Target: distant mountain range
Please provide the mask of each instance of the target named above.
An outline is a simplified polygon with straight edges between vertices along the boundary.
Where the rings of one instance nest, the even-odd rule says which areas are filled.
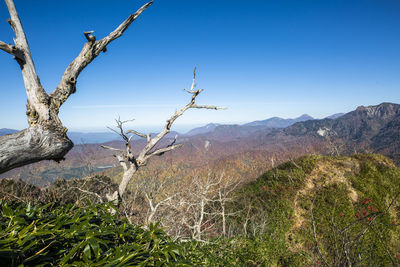
[[[355,110],[345,114],[335,114],[323,119],[313,119],[309,116],[303,116],[293,119],[272,118],[242,125],[230,125],[210,124],[193,129],[187,133],[179,135],[178,141],[183,147],[162,157],[152,159],[152,166],[171,166],[183,173],[191,169],[207,167],[219,169],[224,168],[233,170],[244,177],[252,177],[281,162],[306,154],[333,154],[332,146],[336,146],[340,155],[352,154],[356,152],[374,152],[383,154],[393,159],[400,165],[400,104],[384,103],[375,106],[359,107]],[[8,174],[0,175],[0,177],[18,177],[43,180],[42,177],[82,177],[87,174],[88,170],[85,166],[90,162],[90,166],[98,168],[102,166],[111,166],[116,164],[111,151],[102,149],[98,143],[110,142],[105,145],[122,148],[124,144],[116,133],[90,133],[68,132],[68,136],[73,140],[76,145],[66,156],[66,160],[60,165],[55,162],[42,162],[13,170]],[[133,142],[134,151],[138,151],[146,144],[146,140],[141,138]],[[172,131],[160,145],[162,146],[170,144],[171,140],[177,133]],[[0,129],[0,134],[7,134],[17,131],[10,129]],[[285,128],[278,128],[285,124],[293,123]],[[113,167],[111,172],[119,171]],[[86,145],[82,146],[82,139]]]
[[[285,133],[295,136],[306,135],[323,136],[322,131],[330,131],[332,136],[336,136],[348,140],[357,140],[358,142],[372,138],[376,135],[391,122],[398,119],[400,115],[400,105],[391,103],[384,103],[374,106],[366,106],[368,107],[360,106],[355,110],[345,114],[335,119],[326,118],[321,120],[312,120],[296,123],[291,126],[284,129]]]
[[[230,135],[243,136],[250,134],[261,129],[270,128],[284,128],[298,122],[314,119],[310,116],[306,114],[294,119],[284,119],[277,117],[270,118],[265,120],[252,122],[241,125],[223,125],[215,123],[211,123],[204,126],[195,128],[184,134],[180,134],[176,132],[170,132],[168,136],[174,137],[177,134],[182,137],[190,137],[198,135],[208,134],[216,131],[215,133],[216,137],[226,134]],[[87,144],[102,143],[119,140],[121,139],[116,133],[110,132],[90,132],[86,133],[82,132],[68,132],[67,135],[75,144]],[[17,132],[17,130],[2,128],[4,129],[0,129],[0,135],[11,134]],[[139,138],[135,136],[134,139]],[[236,134],[232,133],[236,131]]]
[[[344,115],[346,113],[338,113],[331,115],[325,118],[328,119],[336,119]]]
[[[341,140],[348,147],[356,150],[360,148],[365,149],[369,148],[372,151],[382,152],[387,155],[392,156],[396,155],[400,157],[400,105],[392,103],[384,103],[374,106],[360,106],[355,110],[345,114],[336,119],[332,119],[312,120],[303,122],[299,122],[289,127],[285,128],[282,132],[286,135],[296,137],[304,136],[320,138],[329,138],[333,140]]]
[[[226,142],[226,140],[241,138],[248,136],[256,132],[263,131],[267,131],[273,129],[282,129],[290,126],[296,123],[301,122],[312,120],[317,120],[308,114],[304,114],[296,118],[291,118],[285,119],[278,117],[274,117],[263,120],[259,120],[247,123],[241,125],[235,124],[229,124],[223,125],[221,124],[211,123],[201,127],[195,128],[191,130],[182,136],[189,137],[200,135],[206,135],[213,139],[217,139],[224,138]],[[330,119],[335,119],[340,117],[344,115],[344,113],[337,113],[325,118]]]
[[[383,103],[379,105],[366,107],[360,106],[355,110],[345,114],[341,113],[334,114],[323,119],[316,119],[306,114],[304,114],[296,118],[282,119],[284,118],[274,117],[263,120],[255,121],[241,125],[224,125],[213,123],[208,124],[202,127],[195,128],[184,134],[179,134],[176,132],[172,132],[166,137],[173,138],[177,133],[181,140],[192,140],[196,138],[225,142],[249,138],[249,139],[262,135],[267,139],[280,138],[281,141],[290,136],[294,138],[303,136],[322,139],[327,137],[328,135],[332,138],[340,139],[350,146],[364,147],[368,146],[375,150],[379,150],[386,151],[386,154],[399,153],[400,159],[400,105],[391,103]],[[76,144],[90,144],[103,143],[121,139],[116,133],[110,132],[85,133],[79,132],[68,132],[69,138]],[[15,133],[17,130],[2,128],[0,131],[0,135]],[[135,136],[135,139],[140,138]]]
[[[90,144],[105,143],[107,142],[121,140],[121,137],[119,136],[115,133],[110,131],[111,132],[87,132],[89,133],[81,132],[68,132],[67,134],[70,139],[75,143],[73,144]],[[18,132],[18,130],[3,128],[1,129],[0,130],[0,137],[1,135],[12,134]],[[172,131],[166,136],[168,137],[172,137],[173,138],[178,133],[174,131]],[[134,135],[133,140],[138,139],[141,137],[135,136]]]
[[[183,140],[185,142],[192,142],[197,139],[211,141],[211,143],[222,142],[228,146],[227,151],[259,149],[272,151],[276,146],[287,147],[289,151],[294,147],[301,146],[304,151],[321,151],[321,153],[328,153],[325,148],[334,145],[339,149],[340,154],[351,154],[355,152],[374,152],[381,153],[394,159],[400,163],[400,105],[392,103],[382,103],[374,106],[360,106],[356,110],[346,113],[338,113],[322,119],[315,119],[308,115],[303,115],[294,119],[272,118],[239,125],[218,125],[214,124],[192,130],[193,135]]]
[[[304,114],[300,116],[300,117],[292,119],[283,119],[278,117],[274,117],[264,120],[255,121],[241,125],[244,126],[263,126],[269,128],[285,128],[297,122],[300,122],[315,119],[307,114]]]
[[[91,133],[73,132],[68,132],[67,134],[70,139],[76,144],[89,144],[104,143],[112,141],[122,140],[120,136],[113,132],[95,132]],[[172,131],[165,137],[169,138],[170,136],[171,138],[180,133],[174,132],[176,131]],[[133,140],[141,139],[141,137],[134,135],[132,139]],[[155,133],[151,133],[151,137],[155,135]]]
[[[67,134],[70,139],[76,144],[97,143],[103,143],[119,139],[119,137],[116,133],[110,132],[93,132],[89,133],[75,132],[68,132]]]
[[[195,135],[207,133],[212,131],[221,124],[211,123],[210,123],[204,126],[195,128],[189,131],[184,135],[187,136],[193,136]]]
[[[225,141],[234,140],[239,138],[243,138],[251,135],[256,132],[260,131],[264,131],[272,129],[279,129],[287,127],[297,122],[305,121],[309,120],[313,120],[314,118],[306,114],[304,114],[297,118],[291,119],[285,119],[277,117],[269,118],[265,120],[254,121],[240,125],[236,124],[219,124],[211,123],[206,125],[202,127],[195,128],[191,130],[183,136],[186,137],[192,137],[198,135],[202,135],[214,140],[220,140]]]
[[[6,128],[2,128],[1,130],[0,128],[0,137],[1,135],[12,134],[18,132],[17,130],[10,129]]]

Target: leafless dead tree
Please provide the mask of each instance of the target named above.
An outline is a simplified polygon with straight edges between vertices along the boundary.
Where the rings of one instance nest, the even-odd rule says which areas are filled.
[[[232,194],[239,184],[239,182],[235,181],[227,180],[229,181],[222,181],[219,187],[218,188],[218,195],[215,201],[217,202],[220,207],[220,211],[217,213],[221,216],[222,224],[222,233],[223,237],[227,237],[226,222],[227,217],[236,215],[239,211],[229,212],[228,213],[226,209],[227,203],[228,203],[233,201]]]
[[[191,233],[191,238],[198,241],[203,241],[203,233],[213,227],[212,220],[217,215],[213,213],[212,214],[207,210],[208,204],[213,201],[213,196],[217,193],[218,189],[217,187],[222,181],[223,176],[222,175],[217,179],[209,173],[205,179],[193,179],[192,184],[189,189],[190,193],[186,193],[186,199],[182,199],[181,202],[184,207],[185,212],[182,215],[182,221],[184,225],[186,225]]]
[[[232,196],[233,192],[240,183],[224,176],[224,172],[218,175],[210,173],[205,177],[198,176],[192,177],[189,183],[179,196],[172,201],[171,206],[178,211],[181,220],[175,220],[174,225],[167,226],[174,229],[181,229],[178,237],[176,231],[172,234],[180,239],[190,238],[199,241],[204,241],[213,236],[227,236],[227,226],[226,217],[236,215],[239,211],[233,212],[228,212],[226,208],[227,203],[233,201]]]
[[[170,212],[167,211],[171,207],[171,203],[174,198],[179,196],[179,180],[171,177],[161,179],[158,175],[154,175],[154,176],[142,178],[140,182],[135,179],[135,184],[139,183],[141,192],[144,196],[147,206],[147,210],[145,220],[141,223],[145,223],[145,225],[149,225],[150,223],[154,223],[162,219],[162,216]],[[131,184],[128,188],[132,188]]]
[[[138,169],[147,164],[148,160],[154,156],[160,156],[169,151],[173,150],[182,146],[182,144],[176,144],[177,136],[174,139],[169,145],[161,148],[156,147],[159,143],[170,131],[172,126],[176,119],[182,115],[189,109],[212,109],[216,110],[224,108],[210,105],[197,105],[195,101],[197,96],[204,90],[200,89],[196,89],[195,79],[196,73],[196,67],[193,73],[193,79],[191,87],[189,90],[185,89],[185,91],[192,95],[189,103],[181,109],[176,111],[166,122],[162,131],[152,138],[150,133],[144,134],[134,130],[129,130],[125,132],[123,128],[123,124],[129,121],[121,121],[120,118],[116,119],[117,127],[118,130],[110,129],[119,134],[125,143],[125,150],[102,145],[102,147],[116,152],[114,155],[123,169],[123,175],[122,180],[119,185],[119,190],[115,191],[113,195],[108,195],[107,198],[111,201],[121,199],[126,191],[128,184],[131,180]],[[147,143],[141,151],[135,155],[134,151],[132,150],[131,141],[134,135],[147,139]]]
[[[108,44],[120,37],[136,18],[147,8],[152,4],[152,1],[144,5],[135,13],[130,15],[126,20],[107,36],[99,40],[93,35],[93,31],[85,32],[84,35],[87,40],[78,56],[69,64],[62,77],[60,82],[55,90],[49,94],[43,89],[35,68],[26,36],[16,9],[13,0],[5,0],[11,17],[8,21],[15,34],[14,45],[0,41],[0,49],[12,55],[19,65],[21,69],[27,95],[27,115],[29,127],[21,131],[14,134],[6,135],[0,137],[0,174],[14,168],[43,160],[53,160],[58,161],[62,160],[67,152],[73,147],[73,142],[66,136],[67,128],[63,126],[61,121],[58,116],[59,110],[61,106],[68,98],[71,94],[75,93],[77,79],[82,70],[88,65],[102,52],[106,52]]]
[[[149,210],[148,215],[146,220],[147,222],[147,224],[154,223],[153,219],[155,216],[160,206],[165,205],[170,201],[178,194],[176,193],[173,195],[164,195],[166,196],[157,202],[155,202],[155,199],[148,196],[150,195],[146,194],[145,195],[148,202],[149,208]]]

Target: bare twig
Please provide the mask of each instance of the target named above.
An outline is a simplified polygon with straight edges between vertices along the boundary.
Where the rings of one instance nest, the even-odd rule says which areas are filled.
[[[102,148],[115,151],[122,152],[123,152],[123,150],[111,147],[105,145],[101,145]]]
[[[176,119],[183,115],[185,111],[191,108],[208,109],[223,109],[219,107],[207,105],[198,106],[195,102],[196,98],[203,90],[195,90],[195,75],[196,67],[193,74],[193,82],[190,90],[185,90],[192,95],[190,102],[181,109],[176,111],[167,121],[162,131],[152,138],[150,134],[146,135],[135,130],[131,130],[124,132],[123,127],[124,123],[129,121],[122,121],[119,117],[116,121],[118,130],[110,129],[122,137],[125,142],[125,151],[120,150],[102,145],[103,148],[119,152],[119,154],[115,155],[124,169],[124,172],[122,180],[119,186],[118,194],[120,198],[124,194],[128,184],[140,166],[145,166],[150,158],[154,156],[160,156],[169,151],[182,147],[182,144],[176,144],[177,140],[177,135],[169,145],[161,148],[156,148],[157,144],[170,132],[172,126]],[[128,136],[130,133],[147,139],[147,143],[143,149],[135,156],[132,150],[130,142],[133,135]]]
[[[96,196],[99,199],[100,203],[103,203],[103,198],[98,194],[97,193],[85,190],[78,187],[70,187],[70,189],[75,189],[81,192],[92,195]]]
[[[93,31],[87,31],[89,32],[84,32],[85,38],[90,42],[94,42],[96,41],[96,37],[94,35],[90,35],[95,32]]]
[[[312,222],[314,238],[316,245],[317,250],[319,255],[321,259],[327,267],[328,266],[329,266],[326,260],[323,256],[321,252],[317,238],[317,231],[315,223],[315,221],[313,213],[313,208],[317,195],[318,194],[316,194],[313,199],[310,209],[310,211]]]
[[[145,138],[147,139],[148,135],[144,134],[134,130],[129,130],[125,133],[128,134],[132,133],[140,137]]]
[[[395,266],[396,266],[397,263],[396,263],[391,254],[386,244],[383,239],[381,231],[380,232],[378,225],[377,227],[376,222],[374,222],[374,226],[376,226],[372,228],[377,232],[379,239],[384,247],[386,252],[390,259],[394,267]]]

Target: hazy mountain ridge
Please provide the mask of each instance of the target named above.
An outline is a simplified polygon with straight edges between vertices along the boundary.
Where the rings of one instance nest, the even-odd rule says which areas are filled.
[[[355,110],[345,114],[336,119],[332,119],[312,120],[303,122],[299,122],[283,130],[285,133],[295,136],[309,135],[318,136],[318,131],[321,129],[327,129],[331,131],[333,135],[343,138],[349,141],[356,141],[358,142],[371,139],[375,135],[390,122],[396,119],[400,116],[400,105],[392,103],[383,103],[378,105],[365,107],[361,106]]]
[[[338,153],[342,155],[351,154],[355,152],[375,152],[391,157],[395,162],[400,163],[400,104],[383,103],[375,106],[360,107],[336,119],[310,120],[296,123],[284,129],[274,128],[269,128],[265,126],[213,125],[214,129],[209,132],[192,136],[179,135],[177,142],[183,144],[183,147],[159,157],[153,159],[149,164],[148,169],[154,169],[161,165],[162,169],[179,167],[178,173],[196,169],[211,168],[231,170],[247,166],[252,168],[243,169],[240,174],[245,179],[252,180],[263,171],[279,163],[306,154],[314,154],[331,155],[332,151],[330,146],[334,143],[339,149]],[[87,143],[80,146],[78,141],[73,149],[66,155],[66,160],[61,164],[51,161],[45,161],[19,168],[1,175],[0,177],[35,177],[39,179],[43,173],[68,178],[72,175],[81,178],[84,174],[88,175],[88,169],[84,167],[90,165],[94,172],[103,166],[118,166],[112,152],[102,149],[99,144],[93,144]],[[115,139],[105,143],[110,146],[122,148],[124,144],[116,133],[109,132]],[[143,138],[133,140],[133,151],[137,152],[144,147],[147,140]],[[172,131],[159,145],[164,146],[170,144],[177,133]]]
[[[337,119],[329,119],[315,120],[297,123],[284,129],[281,133],[276,134],[283,138],[290,136],[295,137],[307,137],[317,139],[328,140],[344,145],[343,152],[350,153],[356,151],[369,151],[381,153],[392,158],[397,162],[400,162],[400,105],[392,103],[383,103],[378,105],[365,107],[361,106],[355,110],[345,114]]]
[[[325,117],[325,119],[336,119],[344,115],[346,113],[335,113],[337,114],[333,114],[329,116]]]
[[[192,129],[183,135],[188,136],[192,136],[200,134],[203,134],[212,131],[221,124],[214,123],[210,123],[204,126],[200,127],[199,127]]]
[[[17,130],[5,128],[1,128],[0,131],[0,136],[3,135],[12,134],[18,132]]]
[[[395,144],[395,148],[399,147],[400,133],[400,105],[392,103],[383,103],[373,106],[360,106],[355,110],[342,115],[341,113],[334,114],[324,119],[315,119],[310,116],[305,114],[295,119],[283,119],[276,117],[271,118],[261,121],[255,121],[241,125],[236,124],[232,125],[227,125],[211,123],[204,126],[195,128],[184,134],[172,131],[165,137],[174,138],[177,134],[179,137],[178,141],[185,142],[196,139],[217,141],[222,142],[239,142],[245,138],[247,143],[252,139],[258,139],[261,145],[266,143],[277,142],[285,142],[302,136],[323,139],[328,135],[332,138],[340,138],[348,143],[357,144],[367,144],[374,148],[381,150],[385,150],[389,146]],[[121,140],[117,133],[109,132],[87,133],[73,132],[69,132],[68,135],[76,144],[92,144],[103,143]],[[17,132],[18,131],[4,128],[0,130],[0,135]],[[280,128],[283,124],[293,124],[285,128]],[[134,135],[134,140],[141,139]]]
[[[67,134],[70,139],[76,144],[93,144],[106,143],[108,142],[121,140],[121,137],[115,133],[110,131],[111,132],[97,132],[89,133],[91,132],[86,133],[78,132],[68,132]],[[166,135],[168,136],[166,137],[172,137],[172,138],[176,135],[180,135],[178,132],[172,131]],[[137,140],[143,138],[136,135],[134,135],[132,139],[133,140]],[[157,135],[155,133],[151,133],[151,136]]]
[[[119,139],[119,137],[116,133],[110,132],[90,132],[86,133],[80,132],[68,132],[67,135],[75,144],[97,143],[103,143]]]
[[[300,121],[312,120],[313,118],[307,114],[303,114],[297,118],[291,119],[285,119],[277,117],[268,118],[268,119],[260,121],[255,121],[241,125],[235,124],[226,124],[210,123],[204,126],[193,128],[184,134],[173,131],[167,135],[173,137],[177,134],[182,137],[189,137],[216,132],[211,135],[215,138],[219,138],[226,134],[229,136],[232,135],[236,137],[244,137],[251,133],[268,128],[284,128]],[[115,132],[83,132],[71,131],[66,134],[76,144],[85,144],[104,143],[121,139]],[[18,132],[17,130],[4,128],[0,130],[0,135],[3,135]],[[134,136],[133,139],[138,139],[138,136]]]
[[[244,124],[241,126],[264,126],[270,128],[285,128],[297,122],[300,122],[315,119],[307,114],[304,114],[294,119],[285,119],[278,117],[274,117],[264,120],[259,120]]]
[[[313,120],[314,118],[306,114],[305,114],[293,119],[284,119],[279,117],[275,117],[269,118],[265,120],[260,120],[247,123],[241,125],[237,124],[213,124],[215,123],[208,124],[202,127],[195,128],[190,131],[182,136],[189,137],[193,137],[197,135],[205,136],[210,139],[222,141],[228,141],[237,140],[248,137],[258,132],[268,132],[272,129],[279,129],[287,127],[297,122],[305,121],[309,120]]]

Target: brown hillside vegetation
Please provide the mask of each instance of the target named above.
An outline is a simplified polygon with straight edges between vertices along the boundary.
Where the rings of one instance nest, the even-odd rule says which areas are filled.
[[[381,155],[369,154],[359,154],[349,157],[306,156],[283,164],[269,171],[252,183],[240,189],[233,209],[241,209],[245,211],[241,216],[233,219],[234,229],[241,231],[246,235],[258,238],[264,252],[270,259],[262,258],[260,262],[267,261],[270,265],[289,261],[293,264],[307,266],[325,264],[331,266],[343,266],[348,264],[385,266],[399,263],[397,258],[400,250],[400,169],[389,159]]]
[[[210,243],[193,243],[195,250],[191,252],[192,260],[200,265],[206,262],[221,262],[243,266],[316,266],[320,265],[339,266],[355,265],[360,266],[387,266],[399,264],[400,240],[400,168],[395,165],[392,160],[380,155],[370,154],[357,154],[350,157],[306,156],[291,160],[271,169],[252,182],[232,186],[219,180],[221,176],[204,172],[187,171],[186,176],[178,177],[176,169],[167,169],[164,176],[153,175],[150,181],[140,177],[131,184],[130,191],[121,207],[121,215],[133,222],[145,223],[159,221],[168,233],[174,237],[186,239],[191,236],[199,240],[214,240]],[[28,201],[38,200],[42,202],[53,201],[83,205],[86,200],[93,202],[99,201],[98,195],[103,194],[107,186],[112,186],[110,179],[106,177],[95,176],[90,178],[56,182],[53,186],[43,189],[37,189],[24,183],[1,180],[1,198]],[[197,193],[206,187],[206,181],[214,184],[204,197],[212,200],[205,203],[204,217],[198,232],[191,230],[198,222],[196,217],[191,217],[200,211],[196,209],[198,202]],[[236,190],[227,197],[225,205],[226,223],[221,222],[219,205],[217,192],[221,189],[228,193],[232,188]],[[152,212],[149,200],[153,203],[153,208],[159,203],[164,203]],[[226,171],[222,179],[229,181],[230,173]],[[189,210],[187,204],[191,205]]]

